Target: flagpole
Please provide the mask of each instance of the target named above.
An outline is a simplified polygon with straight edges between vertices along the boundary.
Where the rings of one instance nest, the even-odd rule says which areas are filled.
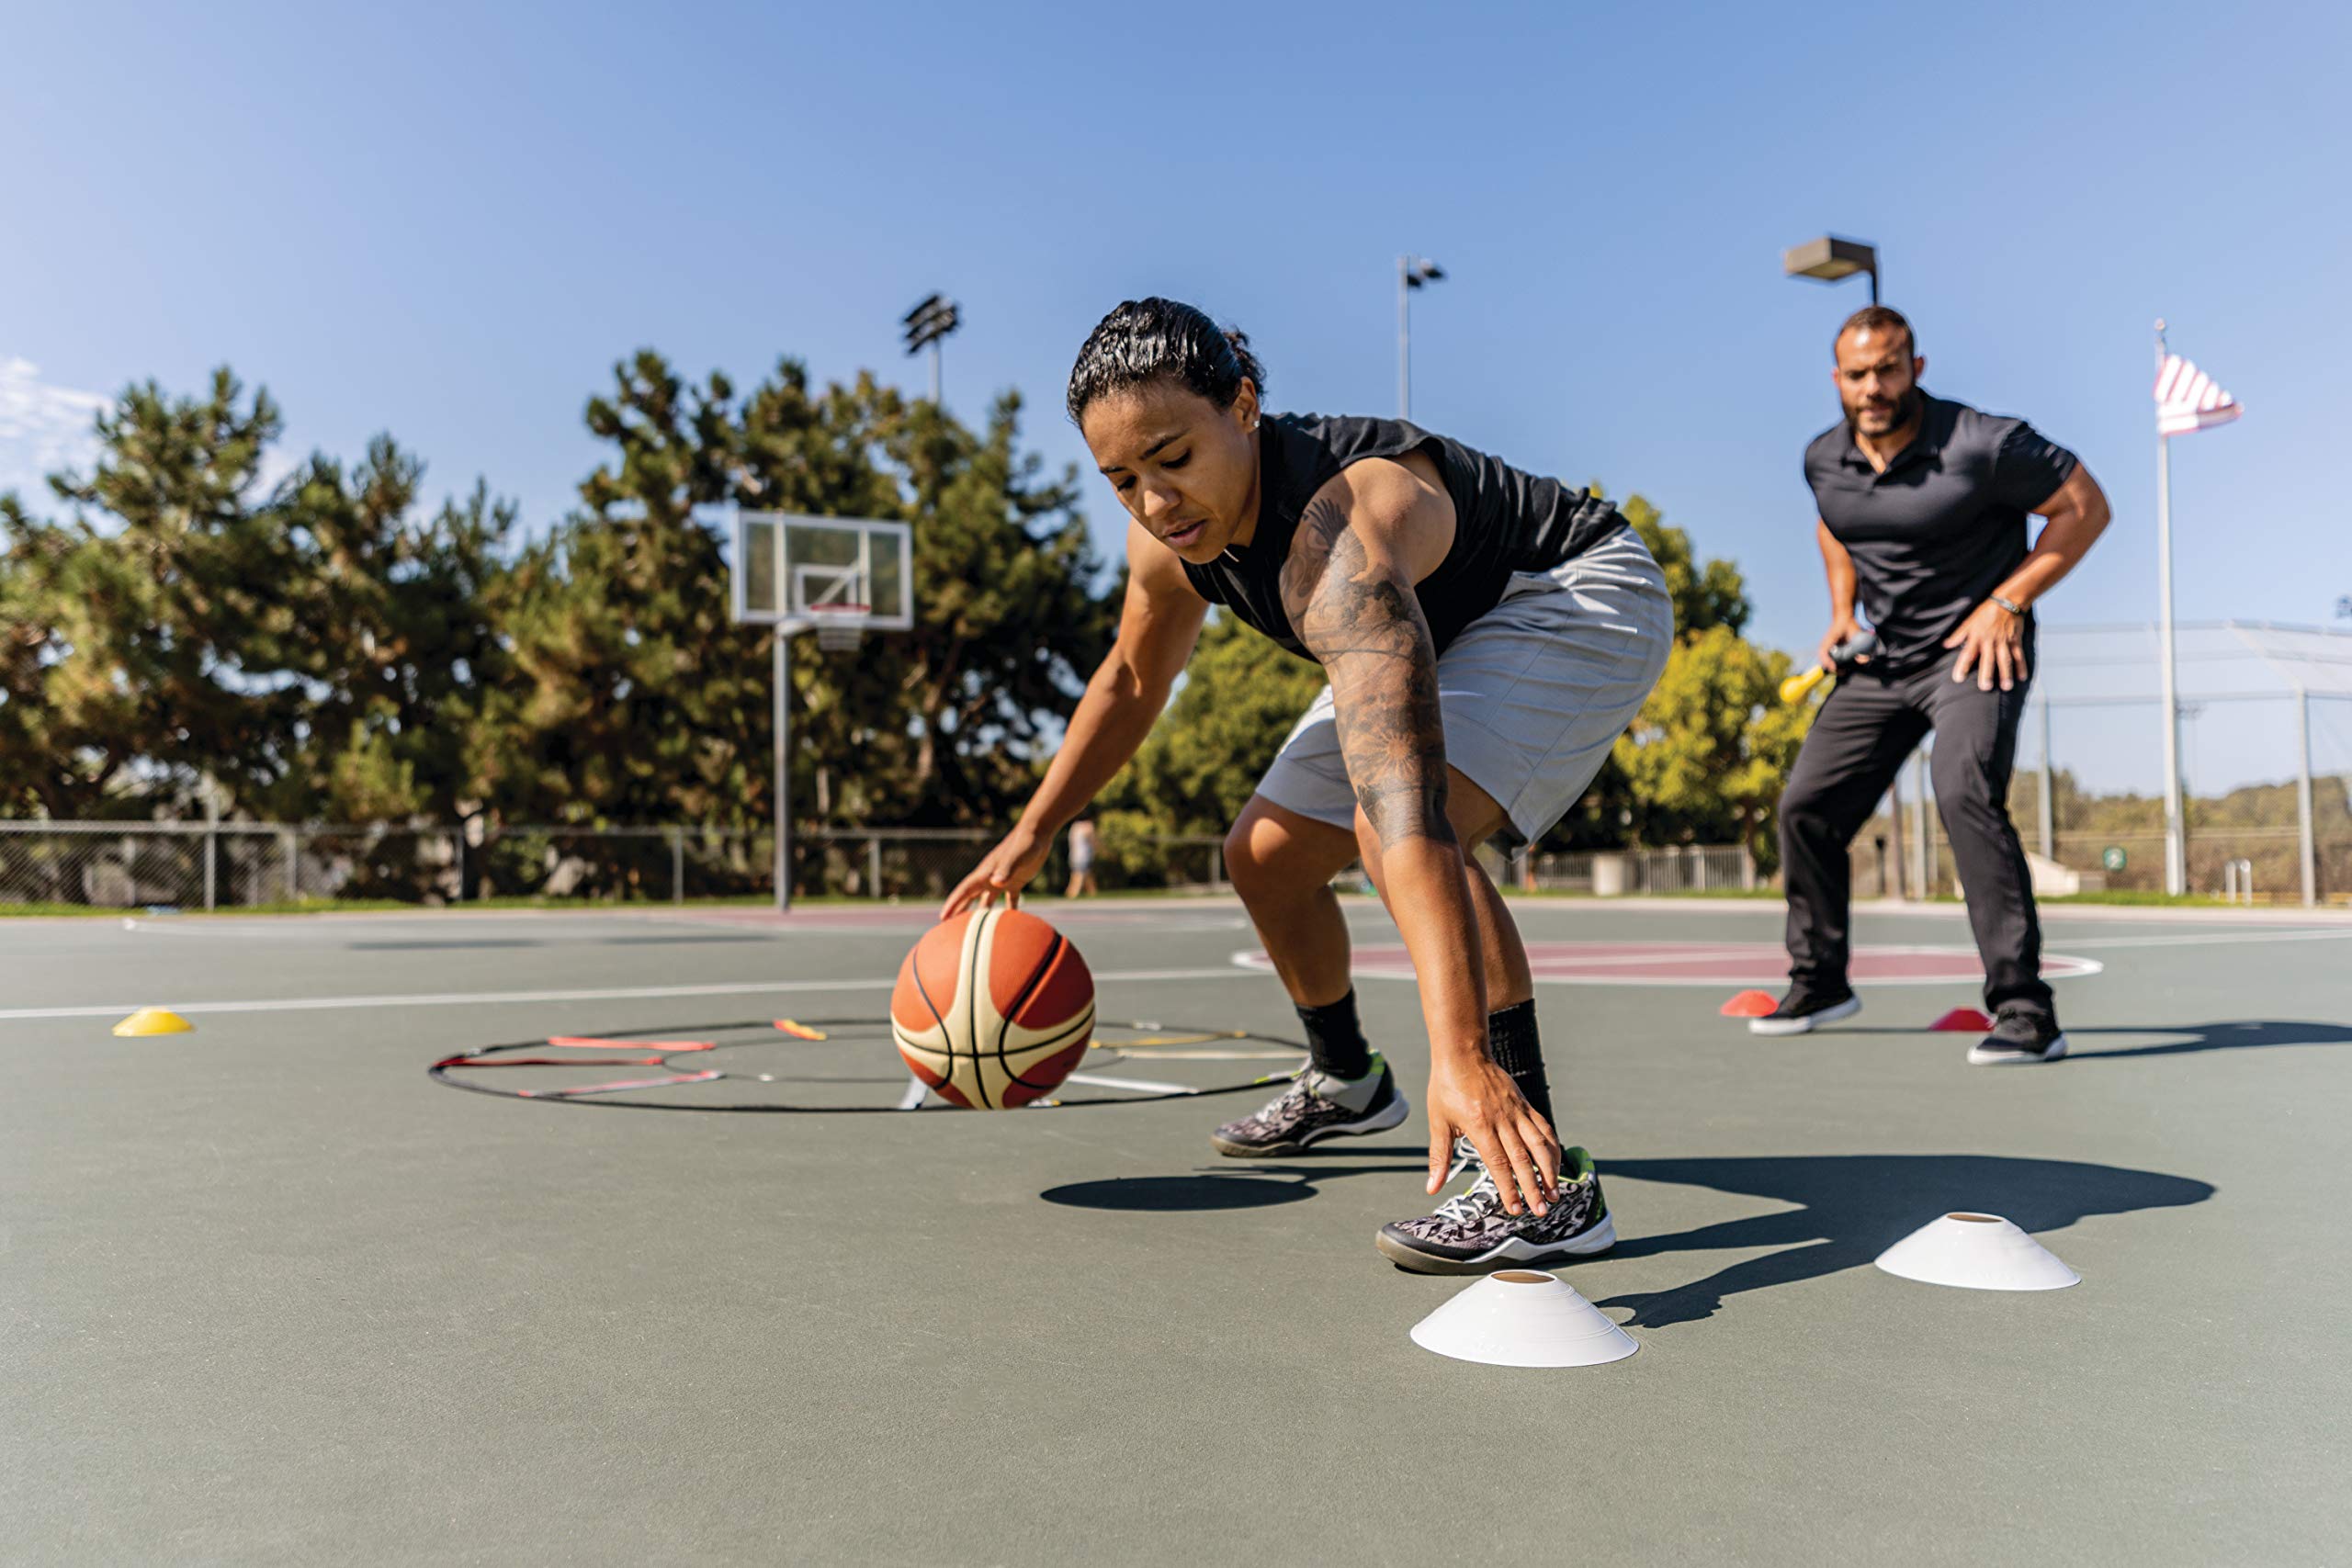
[[[2165,892],[2176,897],[2186,893],[2186,847],[2178,751],[2178,727],[2172,570],[2169,440],[2159,427],[2157,531],[2159,547],[2160,647],[2164,736]],[[2160,318],[2156,322],[2156,369],[2161,375],[2167,351],[2165,339],[2165,322]]]

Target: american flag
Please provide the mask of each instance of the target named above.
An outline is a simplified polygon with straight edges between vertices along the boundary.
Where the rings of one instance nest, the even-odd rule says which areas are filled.
[[[2159,369],[2154,388],[2159,435],[2169,436],[2193,432],[2234,421],[2244,412],[2243,407],[2194,365],[2179,355],[2167,354]]]

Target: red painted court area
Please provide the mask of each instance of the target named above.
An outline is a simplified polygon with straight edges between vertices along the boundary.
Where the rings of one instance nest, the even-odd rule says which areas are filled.
[[[1618,986],[1774,986],[1785,980],[1789,963],[1784,948],[1773,942],[1539,942],[1527,944],[1532,969],[1538,981]],[[1973,948],[1959,946],[1861,946],[1854,951],[1849,974],[1856,986],[1937,985],[1980,982],[1984,971]],[[1404,946],[1392,944],[1357,949],[1354,968],[1360,976],[1411,979],[1410,959]],[[2098,973],[2102,966],[2093,959],[2045,953],[2041,974],[2053,980]],[[1248,968],[1271,968],[1267,956],[1260,951],[1235,954],[1236,962]]]

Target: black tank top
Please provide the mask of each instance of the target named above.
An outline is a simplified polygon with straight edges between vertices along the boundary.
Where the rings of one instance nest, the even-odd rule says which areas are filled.
[[[1494,457],[1404,422],[1367,417],[1283,414],[1261,421],[1259,516],[1252,540],[1204,565],[1182,562],[1193,588],[1294,653],[1311,660],[1283,609],[1279,581],[1301,513],[1318,488],[1352,463],[1425,450],[1434,461],[1458,516],[1454,540],[1442,562],[1417,585],[1417,595],[1439,651],[1500,600],[1514,572],[1547,570],[1595,546],[1623,525],[1613,506],[1589,492],[1522,472]]]

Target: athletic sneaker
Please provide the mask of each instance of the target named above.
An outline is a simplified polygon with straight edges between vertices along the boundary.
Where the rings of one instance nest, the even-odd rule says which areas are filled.
[[[1772,1013],[1749,1020],[1750,1033],[1766,1036],[1785,1036],[1809,1032],[1822,1025],[1857,1015],[1862,1007],[1858,997],[1849,991],[1838,994],[1817,995],[1795,986],[1780,1000]]]
[[[1999,1014],[1992,1031],[1970,1051],[1967,1059],[1970,1065],[2029,1065],[2055,1061],[2065,1055],[2068,1048],[2066,1039],[2052,1018],[2030,1010],[2005,1010]]]
[[[1211,1143],[1222,1155],[1240,1158],[1273,1157],[1298,1152],[1319,1139],[1336,1135],[1359,1135],[1389,1130],[1404,1122],[1409,1111],[1409,1102],[1398,1089],[1385,1057],[1375,1053],[1373,1059],[1379,1081],[1360,1108],[1351,1108],[1329,1092],[1337,1082],[1311,1066],[1301,1071],[1276,1098],[1252,1115],[1221,1125],[1211,1134]]]
[[[1436,1274],[1471,1274],[1510,1264],[1547,1268],[1605,1251],[1615,1244],[1616,1233],[1590,1155],[1579,1146],[1562,1151],[1560,1189],[1543,1216],[1526,1211],[1514,1217],[1504,1210],[1494,1178],[1480,1165],[1470,1187],[1426,1217],[1384,1225],[1374,1243],[1383,1254],[1408,1270]]]

